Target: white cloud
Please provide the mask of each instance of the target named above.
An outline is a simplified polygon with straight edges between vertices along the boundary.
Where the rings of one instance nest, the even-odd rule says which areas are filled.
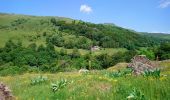
[[[170,0],[161,0],[160,3],[159,7],[162,8],[166,8],[170,6]]]
[[[85,5],[81,5],[80,8],[80,12],[89,14],[90,13],[92,12],[92,8],[90,6],[83,4]]]

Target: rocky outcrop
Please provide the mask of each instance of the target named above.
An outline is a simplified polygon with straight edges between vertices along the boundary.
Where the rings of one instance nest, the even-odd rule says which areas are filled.
[[[80,68],[79,73],[86,73],[90,71],[86,69],[85,69],[81,69]]]
[[[13,96],[10,89],[5,85],[2,83],[0,83],[0,100],[14,100]]]

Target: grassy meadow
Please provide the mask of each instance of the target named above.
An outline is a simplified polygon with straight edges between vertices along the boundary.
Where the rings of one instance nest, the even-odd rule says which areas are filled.
[[[22,75],[8,76],[0,77],[0,81],[8,85],[12,91],[13,95],[15,96],[16,100],[83,100],[118,100],[127,100],[132,94],[135,95],[136,99],[129,99],[132,100],[169,100],[170,96],[169,91],[170,93],[170,86],[169,88],[170,78],[170,62],[161,62],[160,66],[161,65],[166,65],[164,69],[163,67],[161,73],[161,78],[148,77],[138,76],[128,74],[121,76],[116,76],[112,75],[116,70],[114,66],[114,71],[112,70],[98,70],[91,71],[87,73],[69,72],[61,72],[52,74],[50,73],[26,73]],[[67,81],[65,86],[60,88],[56,91],[54,92],[51,84],[54,84],[61,81],[63,79]],[[38,82],[37,84],[30,84],[33,82],[30,80],[40,76],[46,77],[46,80],[42,82]],[[119,66],[119,71],[123,71],[125,68],[123,65],[121,70]]]

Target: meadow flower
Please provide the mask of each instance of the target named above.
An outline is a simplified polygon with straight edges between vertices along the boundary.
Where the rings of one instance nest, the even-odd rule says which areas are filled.
[[[117,80],[114,80],[114,82],[117,82]]]
[[[160,80],[162,81],[167,79],[167,75],[165,75],[161,77]]]
[[[99,79],[102,79],[102,77],[99,77]]]

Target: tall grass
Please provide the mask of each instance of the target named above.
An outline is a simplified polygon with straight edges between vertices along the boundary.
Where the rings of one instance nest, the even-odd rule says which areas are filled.
[[[17,99],[22,100],[34,99],[35,100],[48,100],[46,99],[53,100],[59,99],[66,100],[66,99],[73,100],[81,100],[79,99],[88,100],[94,100],[98,99],[103,100],[103,99],[108,100],[123,100],[127,99],[127,97],[133,94],[135,98],[143,98],[143,95],[146,100],[168,100],[170,96],[169,92],[170,92],[169,84],[170,82],[170,78],[168,73],[167,75],[169,76],[165,77],[161,76],[159,80],[150,76],[147,80],[146,78],[142,76],[138,76],[128,75],[125,77],[108,77],[104,75],[103,75],[102,71],[98,71],[96,72],[90,72],[90,73],[86,75],[75,72],[73,72],[67,73],[67,72],[55,74],[46,74],[42,75],[48,77],[48,79],[47,83],[43,84],[34,85],[30,85],[30,79],[34,78],[39,76],[39,74],[28,74],[12,76],[0,77],[0,80],[4,83],[8,85],[12,90],[12,92]],[[52,88],[51,83],[55,83],[57,82],[62,83],[64,82],[60,82],[63,78],[68,81],[63,83],[74,81],[72,84],[68,84],[58,90],[54,93],[51,88]]]

